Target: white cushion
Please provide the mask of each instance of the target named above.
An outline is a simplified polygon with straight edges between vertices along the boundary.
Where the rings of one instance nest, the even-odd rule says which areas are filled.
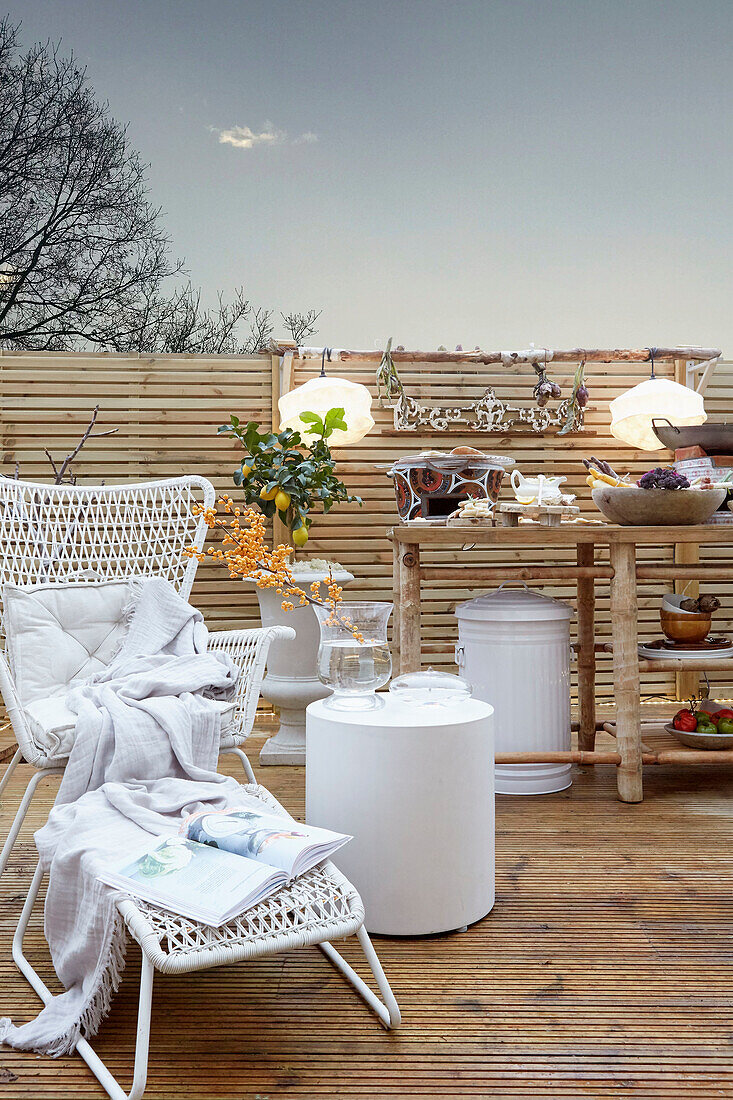
[[[80,581],[27,585],[6,584],[2,589],[7,643],[6,649],[21,705],[26,706],[36,700],[65,695],[71,686],[86,681],[109,664],[119,648],[128,627],[127,609],[131,595],[129,581]]]
[[[34,700],[25,706],[24,710],[29,723],[34,741],[45,750],[48,756],[56,758],[69,756],[74,738],[76,716],[66,705],[64,697],[57,695]],[[233,701],[214,700],[222,715],[221,733],[225,733],[233,723],[235,705]]]

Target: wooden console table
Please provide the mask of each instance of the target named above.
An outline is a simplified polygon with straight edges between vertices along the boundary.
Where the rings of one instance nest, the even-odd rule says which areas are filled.
[[[733,545],[733,526],[651,527],[567,524],[555,528],[528,524],[515,528],[486,526],[472,530],[439,526],[400,525],[392,529],[395,627],[401,673],[421,668],[421,583],[455,578],[455,582],[493,584],[505,581],[574,581],[577,585],[577,644],[579,716],[578,749],[570,752],[499,754],[496,763],[615,763],[620,800],[635,803],[643,799],[642,769],[644,764],[733,764],[733,750],[708,751],[688,749],[680,745],[655,751],[643,745],[641,736],[640,671],[733,671],[733,658],[702,661],[640,659],[638,649],[637,581],[668,581],[694,579],[733,580],[733,564],[697,562],[685,565],[637,564],[637,547],[668,545]],[[595,635],[595,582],[608,581],[610,588],[613,676],[616,711],[615,724],[602,726],[616,736],[616,752],[596,751],[595,668],[597,647]],[[467,545],[473,548],[575,548],[576,563],[559,565],[463,565],[460,550]],[[451,565],[421,565],[421,548],[456,552]],[[608,564],[596,561],[596,548],[608,548]]]

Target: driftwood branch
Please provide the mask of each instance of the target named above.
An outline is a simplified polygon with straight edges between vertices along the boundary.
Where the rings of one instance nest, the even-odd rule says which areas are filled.
[[[487,352],[478,350],[468,352],[458,351],[406,351],[392,349],[390,354],[395,362],[412,363],[460,363],[482,365],[501,363],[506,351]],[[600,349],[577,348],[568,350],[553,350],[551,363],[580,361],[605,363],[616,362],[650,362],[650,348],[630,349]],[[654,361],[669,360],[690,360],[703,361],[719,357],[723,353],[718,349],[707,349],[689,346],[675,347],[659,347],[654,349]],[[381,350],[356,350],[331,349],[331,361],[381,361],[383,354]],[[294,347],[293,345],[273,343],[269,346],[271,353],[282,355],[289,351],[297,360],[321,359],[323,348]],[[520,357],[517,362],[524,362]]]

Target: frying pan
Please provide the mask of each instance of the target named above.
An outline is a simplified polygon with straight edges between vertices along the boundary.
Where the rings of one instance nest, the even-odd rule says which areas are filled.
[[[695,446],[699,446],[710,455],[726,455],[733,454],[733,423],[723,422],[707,422],[700,425],[677,427],[664,418],[652,418],[652,427],[657,437],[664,446],[671,450]]]

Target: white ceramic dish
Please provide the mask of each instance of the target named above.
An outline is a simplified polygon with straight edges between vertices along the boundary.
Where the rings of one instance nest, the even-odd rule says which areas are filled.
[[[662,603],[662,608],[670,613],[677,614],[684,616],[698,614],[684,610],[680,606],[682,601],[687,598],[684,594],[665,593]]]
[[[672,661],[680,659],[689,660],[698,660],[702,662],[713,660],[733,660],[733,646],[729,651],[722,651],[715,653],[703,650],[688,650],[680,649],[673,651],[665,651],[649,647],[643,644],[639,644],[638,649],[639,656],[648,660],[668,660]]]

